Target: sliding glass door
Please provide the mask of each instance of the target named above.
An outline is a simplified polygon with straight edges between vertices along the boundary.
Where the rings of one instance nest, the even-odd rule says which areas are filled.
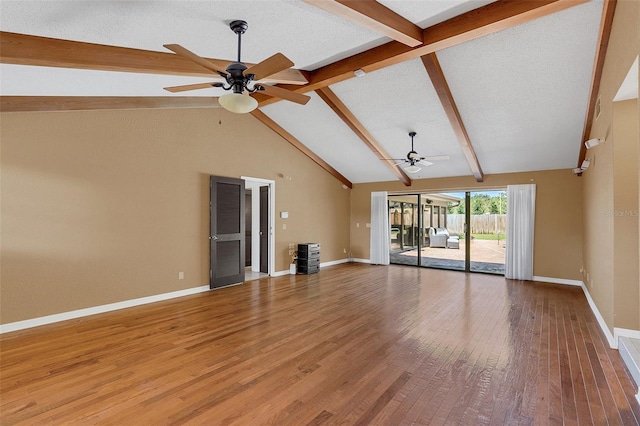
[[[419,259],[418,255],[420,247],[421,230],[420,221],[419,200],[417,195],[405,195],[401,196],[388,196],[389,212],[390,234],[390,252],[391,262],[401,264],[419,266]]]
[[[502,191],[482,191],[484,192],[430,193],[389,195],[390,235],[390,263],[465,271],[504,274],[504,257],[506,234],[506,193]]]
[[[506,191],[484,191],[482,192],[472,192],[470,198],[471,205],[470,214],[471,235],[470,244],[470,271],[500,274],[505,273],[506,223]]]

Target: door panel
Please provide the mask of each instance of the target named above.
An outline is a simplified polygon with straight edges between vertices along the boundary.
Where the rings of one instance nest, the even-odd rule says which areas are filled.
[[[245,200],[245,193],[244,180],[231,178],[210,176],[210,195],[211,199],[210,216],[210,288],[215,288],[237,283],[244,282],[245,248],[245,224],[244,220]]]

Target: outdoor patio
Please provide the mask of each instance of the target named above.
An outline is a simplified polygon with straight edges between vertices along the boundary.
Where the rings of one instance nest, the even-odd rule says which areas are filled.
[[[505,248],[505,240],[487,240],[473,239],[471,242],[471,271],[498,274],[504,274]],[[435,248],[425,247],[421,249],[421,266],[426,267],[440,268],[458,270],[464,270],[465,248],[466,240],[460,240],[458,249]],[[417,258],[418,254],[417,249],[407,249],[409,250],[391,252],[390,257],[390,263],[408,265],[417,265]]]

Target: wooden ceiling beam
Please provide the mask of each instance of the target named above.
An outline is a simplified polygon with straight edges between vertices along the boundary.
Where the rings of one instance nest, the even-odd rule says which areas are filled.
[[[113,46],[42,37],[0,31],[0,63],[10,64],[94,70],[173,75],[199,76],[210,78],[219,76],[199,65],[176,54]],[[308,82],[301,71],[294,69],[288,69],[270,76],[268,81],[281,84],[302,85]],[[230,61],[215,59],[207,59],[221,67],[226,68]],[[248,68],[254,64],[247,63]]]
[[[419,46],[422,42],[422,29],[410,21],[406,19],[392,10],[374,0],[304,0],[305,2],[335,15],[346,19],[356,24],[370,29],[405,45],[412,47]]]
[[[589,102],[586,114],[582,137],[580,144],[580,148],[577,168],[581,167],[582,163],[586,157],[586,147],[583,143],[590,138],[600,86],[606,53],[609,41],[614,14],[617,0],[604,0],[599,34],[594,66],[592,74]],[[606,135],[601,136],[603,139]]]
[[[471,170],[475,178],[478,182],[482,182],[484,178],[483,172],[480,165],[456,104],[443,72],[435,53],[431,53],[421,57],[423,63],[427,71],[448,118]]]
[[[283,86],[284,88],[302,93],[319,89],[354,77],[354,71],[361,69],[366,72],[370,72],[416,58],[490,34],[534,20],[589,1],[590,0],[499,0],[487,5],[463,14],[423,30],[423,44],[416,47],[410,47],[395,41],[376,47],[307,73],[308,84],[299,86]],[[256,96],[262,106],[278,101],[263,95]]]
[[[315,91],[324,101],[343,121],[364,143],[385,165],[405,186],[411,186],[411,179],[402,169],[395,165],[395,161],[391,160],[390,156],[365,127],[330,88],[323,88]]]
[[[149,109],[172,108],[208,108],[219,107],[217,98],[209,97],[180,97],[176,96],[160,97],[110,97],[62,96],[0,96],[0,112],[7,112],[67,111],[109,110],[118,109]]]
[[[292,145],[333,176],[349,188],[353,187],[353,183],[345,177],[330,165],[317,155],[291,134],[261,111],[257,109],[251,112],[251,114],[272,130],[278,134],[286,140]]]

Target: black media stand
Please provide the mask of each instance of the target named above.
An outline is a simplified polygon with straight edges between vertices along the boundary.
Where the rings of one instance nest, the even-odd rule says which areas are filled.
[[[298,245],[298,273],[305,274],[311,274],[319,272],[320,262],[320,243],[302,243]]]

